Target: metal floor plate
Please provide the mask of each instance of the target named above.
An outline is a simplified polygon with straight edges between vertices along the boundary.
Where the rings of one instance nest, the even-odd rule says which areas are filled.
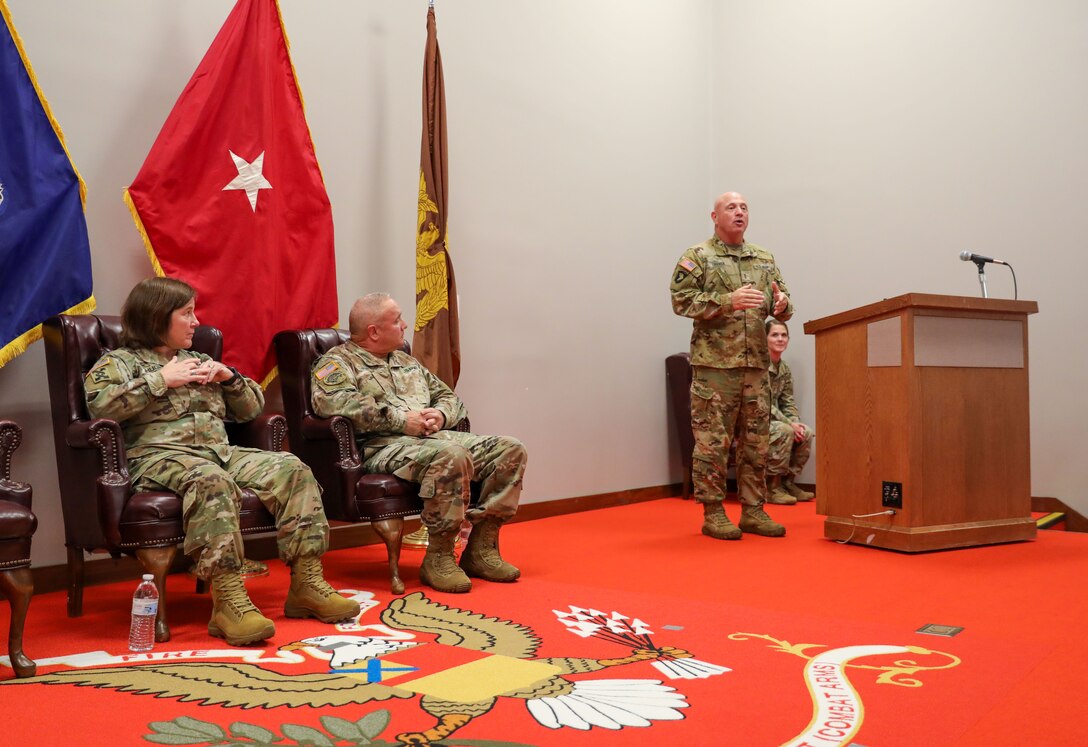
[[[927,624],[918,629],[917,633],[947,637],[952,637],[963,631],[964,627],[935,624]]]

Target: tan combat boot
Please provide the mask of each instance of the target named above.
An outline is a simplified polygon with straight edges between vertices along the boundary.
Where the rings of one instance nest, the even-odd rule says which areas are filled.
[[[814,499],[815,494],[805,490],[796,485],[792,477],[790,477],[782,480],[782,487],[799,502],[810,501]]]
[[[765,512],[761,506],[743,505],[742,514],[739,525],[741,531],[769,537],[780,537],[785,536],[786,530],[784,526],[773,521]]]
[[[359,615],[360,611],[359,604],[340,595],[324,579],[320,557],[310,555],[297,558],[291,567],[291,581],[284,609],[285,616],[291,618],[300,618],[311,617],[327,623],[349,620]]]
[[[457,564],[453,551],[457,530],[440,535],[430,532],[427,549],[421,567],[420,577],[422,582],[438,591],[450,593],[464,593],[469,591],[472,585],[471,580]]]
[[[465,548],[458,563],[468,576],[480,578],[495,582],[512,582],[519,578],[520,570],[500,557],[498,546],[499,522],[492,519],[484,519],[474,525]]]
[[[742,531],[727,518],[721,502],[709,502],[703,504],[704,514],[704,522],[702,528],[702,533],[715,539],[728,540],[738,540],[742,538]]]
[[[224,638],[231,646],[241,646],[270,638],[275,632],[274,623],[262,615],[249,599],[241,573],[236,572],[226,572],[215,575],[211,581],[211,594],[213,602],[212,615],[208,625],[208,633],[215,637]]]
[[[767,477],[767,495],[766,502],[781,505],[793,505],[798,501],[794,496],[786,492],[782,484],[782,478],[779,474]]]

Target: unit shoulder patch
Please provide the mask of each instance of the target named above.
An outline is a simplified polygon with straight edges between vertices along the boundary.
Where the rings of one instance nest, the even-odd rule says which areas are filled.
[[[319,385],[326,389],[335,388],[347,383],[348,378],[345,372],[338,362],[334,361],[329,361],[314,372],[314,377]]]
[[[115,362],[111,358],[103,357],[92,368],[88,373],[90,380],[97,384],[105,383],[111,380],[115,376],[116,370]]]
[[[329,377],[340,370],[339,366],[335,361],[331,361],[313,373],[318,380],[324,381]]]

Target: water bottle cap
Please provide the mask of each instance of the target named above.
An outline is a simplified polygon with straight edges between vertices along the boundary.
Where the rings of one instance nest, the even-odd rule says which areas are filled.
[[[154,578],[153,574],[143,574],[141,578],[145,581],[152,581],[155,579]]]

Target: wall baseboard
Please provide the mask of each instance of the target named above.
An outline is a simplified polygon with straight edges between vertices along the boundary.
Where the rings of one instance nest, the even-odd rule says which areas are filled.
[[[622,491],[523,504],[512,521],[517,522],[536,520],[560,515],[630,504],[680,495],[681,487],[678,483]],[[85,562],[85,587],[137,578],[141,571],[138,562],[132,557],[113,558],[104,553],[89,557]],[[356,524],[333,522],[330,534],[330,550],[382,543],[381,539],[369,524]],[[35,593],[44,593],[67,589],[67,565],[60,564],[32,568]],[[246,556],[258,560],[274,560],[277,556],[275,538],[272,534],[245,538]],[[186,573],[191,561],[180,552],[171,568],[171,573]],[[405,520],[405,534],[415,531],[420,525],[419,518]]]
[[[1032,511],[1046,513],[1059,512],[1065,514],[1066,531],[1081,532],[1088,532],[1088,519],[1077,511],[1071,508],[1055,497],[1032,497]]]
[[[513,522],[530,521],[561,515],[625,505],[680,495],[682,486],[678,483],[615,492],[529,503],[521,506]],[[85,585],[89,587],[137,577],[141,571],[134,557],[125,556],[117,559],[110,557],[92,558],[85,561]],[[381,543],[381,539],[369,524],[354,524],[334,522],[330,534],[330,549],[334,550]],[[1061,512],[1066,514],[1067,531],[1088,532],[1088,519],[1059,500],[1051,497],[1032,497],[1032,510],[1038,512]],[[32,568],[35,590],[38,594],[67,589],[67,566],[62,564]],[[266,535],[246,538],[246,556],[260,560],[268,560],[277,558],[274,536]],[[171,573],[187,572],[190,560],[180,553],[171,569]],[[405,520],[405,534],[414,531],[420,526],[419,518]],[[815,486],[803,484],[804,489],[813,490]]]

